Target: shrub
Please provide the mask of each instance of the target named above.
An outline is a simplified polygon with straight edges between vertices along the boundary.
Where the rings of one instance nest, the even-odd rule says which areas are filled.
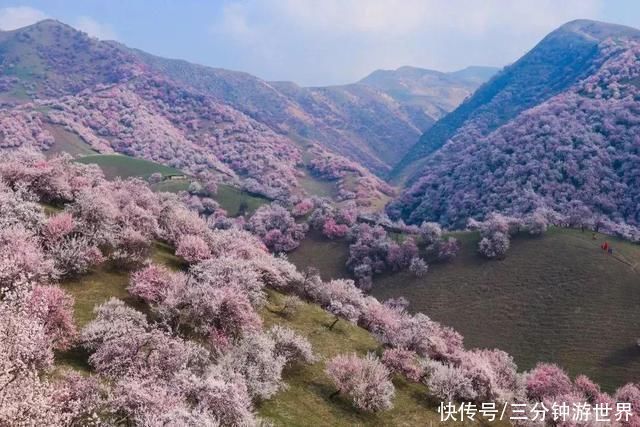
[[[211,257],[211,252],[208,245],[201,237],[194,235],[186,235],[179,238],[175,254],[191,264],[203,261]]]
[[[327,363],[326,372],[329,377],[337,388],[337,393],[342,393],[349,397],[357,408],[371,412],[386,410],[392,408],[395,389],[389,378],[389,371],[374,355],[368,354],[364,359],[353,354],[336,356]]]
[[[297,224],[289,212],[281,206],[277,205],[264,205],[259,208],[250,219],[246,225],[247,229],[261,238],[265,245],[273,252],[289,252],[297,247],[306,234],[307,228],[305,224]]]
[[[569,394],[572,390],[572,386],[571,381],[566,373],[555,364],[539,363],[534,369],[527,374],[526,381],[526,389],[527,397],[532,400],[542,400],[546,398],[552,398],[565,394]]]
[[[424,372],[416,353],[412,351],[399,348],[394,348],[383,351],[382,362],[390,371],[404,376],[409,380],[417,382],[422,378]]]
[[[429,361],[426,366],[427,377],[424,382],[428,388],[430,393],[443,400],[449,402],[453,402],[457,400],[468,401],[473,401],[476,397],[471,380],[467,377],[462,369],[450,364],[447,364],[434,361]]]
[[[421,258],[417,257],[413,257],[411,261],[409,268],[410,271],[417,277],[422,277],[426,275],[428,271],[428,266],[426,262]]]
[[[42,323],[45,333],[51,341],[53,348],[59,350],[66,350],[72,345],[77,336],[77,332],[73,318],[73,309],[74,301],[73,297],[59,287],[55,286],[35,286],[30,294],[28,305],[28,310],[31,315]]]
[[[314,363],[317,359],[313,352],[310,342],[304,337],[296,333],[289,328],[278,325],[275,325],[266,332],[272,338],[275,343],[275,348],[274,352],[276,356],[282,356],[286,359],[286,364],[290,365],[298,363]]]

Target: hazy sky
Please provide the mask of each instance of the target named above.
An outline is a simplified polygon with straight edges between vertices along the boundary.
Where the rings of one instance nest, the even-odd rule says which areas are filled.
[[[245,71],[269,80],[291,80],[304,85],[322,85],[352,82],[379,68],[387,69],[410,65],[447,71],[474,65],[502,66],[514,61],[554,28],[571,19],[588,18],[640,27],[640,1],[636,0],[291,0],[146,0],[68,0],[0,1],[0,29],[14,29],[47,17],[56,18],[101,39],[112,39],[157,55],[183,59],[207,65]]]

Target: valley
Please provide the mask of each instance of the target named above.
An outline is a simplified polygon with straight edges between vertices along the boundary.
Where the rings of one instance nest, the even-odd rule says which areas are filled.
[[[373,295],[381,300],[403,296],[410,301],[409,309],[414,312],[423,312],[463,333],[467,346],[503,349],[513,354],[520,368],[531,369],[539,360],[557,363],[574,375],[585,374],[596,380],[607,390],[613,390],[634,376],[640,369],[640,349],[636,346],[637,334],[634,321],[640,296],[640,246],[598,232],[594,241],[591,232],[558,228],[548,231],[543,237],[515,236],[507,259],[487,262],[477,254],[478,235],[473,233],[452,233],[463,244],[459,256],[452,262],[430,264],[430,272],[423,278],[417,278],[407,271],[374,277]],[[310,232],[297,248],[287,258],[302,271],[310,267],[317,268],[324,280],[352,277],[345,265],[349,255],[348,242],[341,240],[330,240],[316,232]],[[134,170],[136,175],[146,179],[152,172],[181,173],[147,161],[144,168],[132,168],[127,156],[106,156],[105,162],[97,161],[108,177],[127,177]],[[265,201],[228,186],[220,186],[214,198],[232,216],[237,216],[239,205],[246,205],[250,216]],[[598,247],[605,240],[615,247],[615,257],[609,256]],[[156,184],[158,190],[166,191],[172,180]],[[95,156],[80,157],[81,162],[94,163]],[[189,180],[186,184],[179,184],[175,191],[185,191]],[[595,346],[593,336],[600,337]]]
[[[522,404],[532,407],[560,402],[575,406],[620,403],[640,406],[640,29],[579,18],[560,25],[505,68],[473,65],[445,72],[405,65],[375,70],[339,85],[311,86],[157,56],[116,41],[102,40],[54,19],[39,19],[4,31],[0,7],[0,425],[227,426],[352,426],[417,426],[443,424],[439,404]],[[504,420],[443,423],[447,425],[512,425]],[[640,414],[621,427],[637,427]]]
[[[407,426],[437,422],[439,417],[435,403],[424,401],[425,386],[410,383],[399,377],[395,380],[397,387],[395,410],[386,412],[381,416],[352,411],[350,403],[340,398],[331,398],[332,386],[323,375],[324,361],[340,353],[353,352],[360,354],[380,351],[378,343],[368,331],[347,322],[342,322],[333,329],[328,331],[327,326],[333,322],[333,317],[315,305],[304,303],[291,317],[281,313],[284,295],[275,291],[269,291],[266,304],[260,314],[266,327],[277,325],[285,326],[309,338],[314,347],[318,349],[320,360],[309,366],[296,366],[283,373],[288,386],[272,400],[260,404],[257,409],[259,415],[279,425],[305,426],[310,424],[332,426],[348,426],[357,423],[385,426],[391,422]],[[114,265],[106,264],[95,269],[78,279],[66,280],[59,285],[75,298],[74,317],[78,328],[84,327],[97,316],[93,309],[111,298],[118,298],[150,316],[149,308],[131,295],[127,289],[130,282],[130,274]],[[56,370],[61,372],[69,368],[89,376],[91,370],[88,353],[79,347],[56,353]],[[185,270],[189,267],[173,253],[173,248],[156,241],[151,258],[153,262],[175,271]]]

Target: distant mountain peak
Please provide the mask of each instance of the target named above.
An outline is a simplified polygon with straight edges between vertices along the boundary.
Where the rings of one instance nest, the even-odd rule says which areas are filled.
[[[487,80],[500,69],[497,67],[471,65],[459,70],[448,72],[413,66],[405,65],[394,69],[379,69],[374,71],[359,81],[359,83],[374,85],[374,86],[383,80],[396,80],[402,78],[416,79],[428,77],[439,79],[444,79],[467,80],[470,82],[483,82]]]
[[[405,65],[394,69],[379,69],[375,70],[368,75],[361,79],[358,83],[368,84],[383,79],[389,79],[387,78],[395,79],[399,77],[409,77],[414,78],[426,75],[439,76],[443,76],[446,74],[439,71],[412,66]]]
[[[26,31],[37,30],[51,30],[57,28],[67,30],[71,30],[77,32],[81,32],[73,27],[69,25],[55,19],[48,18],[29,25],[11,30],[5,31],[0,29],[0,32],[7,32],[5,33],[13,32],[17,33]]]
[[[482,83],[487,81],[497,73],[500,69],[499,67],[489,66],[485,66],[471,65],[459,70],[447,73],[449,76],[453,76],[467,80],[467,81],[477,83],[478,85]]]
[[[565,23],[550,34],[565,32],[569,32],[592,38],[598,41],[602,41],[610,37],[625,37],[640,38],[640,30],[627,26],[586,19],[577,19]]]
[[[441,119],[425,132],[419,141],[391,173],[392,177],[397,180],[403,180],[419,174],[419,162],[439,149],[467,124],[471,123],[484,135],[496,129],[515,117],[521,112],[536,105],[565,90],[592,72],[600,58],[599,45],[606,40],[612,38],[640,40],[640,31],[630,27],[583,19],[568,22],[550,33],[528,52],[515,62],[498,73],[455,110]]]
[[[409,223],[419,224],[425,221],[438,221],[455,228],[464,227],[468,218],[482,218],[492,212],[501,212],[521,216],[543,207],[566,215],[570,222],[607,224],[608,232],[639,240],[640,212],[638,208],[639,186],[636,172],[640,159],[635,148],[639,130],[640,92],[638,62],[640,51],[640,31],[628,27],[578,19],[565,24],[548,35],[526,54],[478,89],[473,96],[431,127],[395,170],[395,179],[408,178],[408,189],[387,207],[390,216],[402,218]]]

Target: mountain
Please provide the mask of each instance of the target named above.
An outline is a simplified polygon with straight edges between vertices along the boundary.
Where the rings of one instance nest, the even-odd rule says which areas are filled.
[[[43,149],[66,144],[65,139],[79,140],[99,152],[119,152],[177,167],[204,180],[221,180],[270,197],[285,197],[304,194],[303,181],[328,181],[340,200],[356,198],[360,204],[381,204],[393,190],[370,172],[384,175],[406,153],[418,137],[443,112],[429,114],[394,98],[383,90],[364,83],[329,87],[303,88],[293,83],[265,81],[246,73],[202,66],[183,61],[162,58],[110,41],[100,41],[57,21],[46,20],[17,30],[0,32],[0,132],[0,147],[8,148],[29,145]],[[468,94],[475,84],[461,78]]]
[[[497,73],[501,69],[497,67],[485,66],[470,66],[463,69],[453,72],[447,74],[451,76],[468,82],[474,84],[478,85],[478,86],[487,81]]]
[[[78,141],[101,153],[119,152],[177,167],[201,179],[228,182],[256,193],[278,198],[304,194],[303,179],[327,181],[337,189],[339,199],[355,199],[365,204],[386,198],[392,189],[360,165],[331,151],[324,142],[309,138],[302,145],[297,137],[270,125],[269,114],[280,110],[259,109],[259,105],[293,104],[267,83],[246,74],[180,63],[189,70],[201,69],[207,83],[226,93],[224,97],[177,78],[170,72],[164,72],[146,55],[115,42],[100,41],[57,21],[47,20],[24,28],[0,33],[0,147],[7,149],[30,146],[45,150]],[[253,105],[245,102],[241,95],[247,91],[257,94]],[[295,116],[295,107],[284,112],[285,116]],[[263,92],[253,88],[252,84],[266,88]],[[332,159],[330,168],[326,168],[327,159]]]
[[[152,71],[120,44],[99,41],[56,21],[47,20],[25,28],[0,33],[0,64],[2,71],[0,82],[0,97],[6,105],[0,112],[0,146],[7,149],[27,145],[45,150],[55,144],[64,144],[67,138],[78,138],[98,152],[107,153],[114,151],[145,158],[180,168],[205,180],[214,179],[232,181],[272,197],[295,191],[301,155],[290,140],[234,109],[182,86]]]
[[[515,117],[520,113],[564,91],[586,77],[599,67],[603,59],[599,46],[605,40],[612,37],[638,38],[638,31],[632,28],[617,25],[585,20],[576,20],[562,26],[548,35],[530,51],[513,64],[505,68],[477,90],[473,95],[454,110],[436,123],[423,134],[418,142],[395,167],[390,176],[397,178],[404,178],[419,173],[421,160],[437,150],[458,133],[464,132],[463,128],[471,128],[482,135],[486,135]]]
[[[426,129],[434,122],[449,112],[453,110],[480,85],[486,81],[497,72],[498,68],[488,67],[469,67],[459,71],[448,73],[413,67],[406,66],[393,70],[377,70],[358,82],[373,87],[387,94],[410,111],[416,122]]]
[[[46,20],[30,26],[11,31],[0,31],[0,83],[2,90],[2,100],[11,103],[23,102],[31,99],[57,96],[76,93],[90,86],[113,83],[132,76],[135,68],[126,52],[113,42],[99,42],[68,26],[53,20]]]
[[[492,211],[520,214],[542,207],[552,208],[566,214],[575,223],[610,221],[636,226],[640,224],[640,31],[626,27],[583,20],[570,22],[552,33],[521,59],[486,83],[467,101],[427,131],[412,154],[421,156],[416,178],[400,197],[388,206],[389,213],[413,223],[431,219],[455,227],[463,226],[468,217],[480,218]]]
[[[136,51],[141,60],[159,72],[228,104],[277,131],[302,141],[316,141],[324,146],[365,166],[379,175],[384,175],[401,159],[425,130],[446,113],[454,108],[477,87],[491,75],[492,68],[477,67],[477,72],[472,69],[466,74],[446,73],[407,67],[392,71],[377,71],[355,84],[324,87],[301,87],[291,82],[267,82],[246,73],[201,66],[178,60],[162,58]],[[411,97],[405,96],[397,89],[403,85],[410,85]],[[403,69],[416,71],[413,77]],[[376,76],[385,75],[383,83]],[[434,77],[424,77],[425,73]]]

